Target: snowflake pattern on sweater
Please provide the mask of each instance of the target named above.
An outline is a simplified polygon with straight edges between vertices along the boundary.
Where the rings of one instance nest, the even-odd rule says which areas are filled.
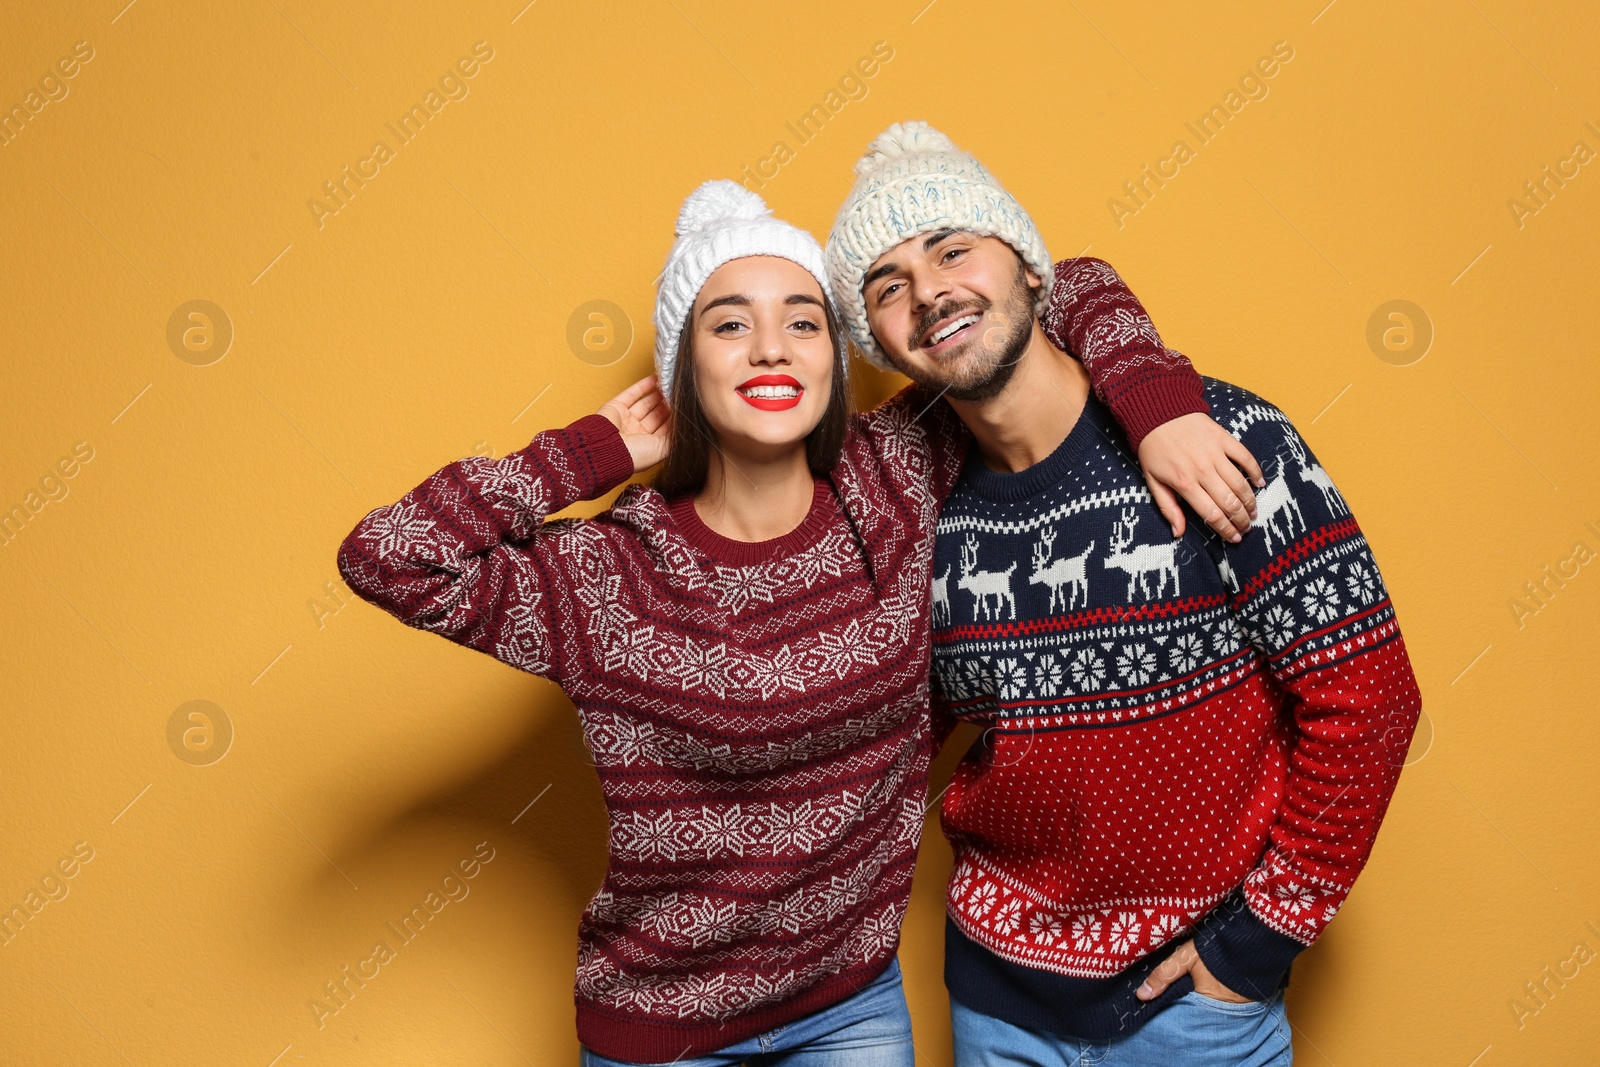
[[[1296,952],[1315,940],[1339,908],[1370,852],[1420,710],[1420,699],[1391,604],[1368,545],[1340,493],[1281,411],[1247,390],[1204,377],[1204,396],[1215,417],[1262,461],[1269,484],[1257,492],[1259,517],[1239,544],[1225,544],[1192,515],[1183,538],[1173,540],[1109,411],[1091,396],[1077,425],[1052,456],[1024,472],[997,475],[972,459],[940,518],[935,577],[949,582],[948,606],[935,627],[935,704],[941,712],[987,728],[959,766],[944,798],[941,818],[956,854],[946,902],[955,929],[1003,963],[1079,979],[1107,979],[1190,934],[1219,981],[1250,997],[1270,994]],[[1242,887],[1244,907],[1216,907]]]

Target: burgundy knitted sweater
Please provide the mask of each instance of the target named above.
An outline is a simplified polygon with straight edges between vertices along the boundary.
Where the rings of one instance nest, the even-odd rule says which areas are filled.
[[[969,437],[948,405],[911,386],[874,411],[853,416],[841,461],[815,485],[812,508],[796,530],[760,544],[731,541],[704,526],[689,495],[669,500],[645,485],[629,485],[605,513],[589,521],[545,516],[615,488],[634,474],[630,456],[614,425],[598,414],[541,434],[505,459],[469,458],[445,466],[396,502],[370,512],[341,544],[337,565],[353,591],[404,621],[559,683],[575,704],[609,813],[609,870],[580,921],[576,991],[578,1034],[584,1045],[609,1058],[657,1063],[721,1048],[838,1002],[885,970],[896,950],[924,818],[931,740],[929,710],[931,561],[938,508],[958,475]],[[1132,438],[1174,415],[1205,408],[1193,367],[1163,354],[1140,305],[1104,263],[1080,259],[1057,265],[1058,279],[1093,271],[1093,282],[1056,286],[1072,303],[1053,311],[1056,336],[1067,338]]]

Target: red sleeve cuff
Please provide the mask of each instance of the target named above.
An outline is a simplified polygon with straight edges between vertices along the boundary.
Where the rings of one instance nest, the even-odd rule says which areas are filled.
[[[1136,453],[1144,437],[1152,430],[1167,421],[1189,413],[1212,414],[1203,394],[1204,386],[1202,378],[1189,367],[1157,371],[1128,382],[1118,389],[1118,395],[1108,402],[1113,414],[1126,433],[1132,450]]]
[[[584,482],[584,500],[597,497],[629,480],[635,473],[633,458],[616,426],[601,414],[591,414],[574,421],[565,430],[573,439],[575,460],[579,476]]]

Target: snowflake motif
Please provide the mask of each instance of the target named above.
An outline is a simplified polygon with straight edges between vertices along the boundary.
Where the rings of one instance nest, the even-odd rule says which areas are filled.
[[[1175,936],[1180,926],[1178,916],[1169,913],[1156,917],[1150,924],[1148,928],[1149,936],[1149,947],[1153,949],[1165,943]]]
[[[1058,657],[1045,655],[1035,666],[1033,673],[1033,688],[1039,697],[1052,697],[1058,694],[1065,672]]]
[[[996,661],[995,675],[1000,698],[1008,701],[1017,699],[1025,692],[1026,682],[1026,668],[1015,659],[1006,658]]]
[[[676,837],[677,826],[670,812],[664,812],[656,816],[634,811],[629,822],[617,824],[622,839],[621,850],[644,862],[657,857],[669,862],[676,861],[679,846]]]
[[[1117,656],[1117,670],[1132,686],[1143,686],[1153,677],[1157,664],[1155,653],[1145,644],[1141,642],[1126,646]]]
[[[581,584],[575,589],[579,597],[591,609],[586,633],[596,638],[600,647],[605,647],[611,643],[614,635],[621,636],[629,625],[637,620],[637,616],[623,605],[621,574],[613,574],[600,578],[597,589]]]
[[[422,505],[416,501],[403,501],[379,510],[380,514],[368,524],[364,535],[366,539],[376,541],[376,552],[380,557],[405,556],[406,552],[413,544],[423,541],[435,526],[435,522],[422,513]]]
[[[724,854],[743,856],[746,845],[751,843],[740,805],[736,804],[724,809],[714,809],[702,806],[700,818],[689,825],[695,847],[704,851],[709,860]]]
[[[1325,624],[1338,617],[1341,601],[1332,581],[1328,577],[1320,576],[1307,583],[1302,600],[1302,604],[1306,611],[1320,623]]]
[[[997,894],[996,886],[992,883],[984,882],[976,887],[969,898],[969,904],[975,917],[980,919],[984,917],[996,902]]]
[[[1292,612],[1286,605],[1278,604],[1271,607],[1262,618],[1261,626],[1272,648],[1284,648],[1293,640],[1298,631],[1298,624]]]
[[[958,902],[965,896],[974,879],[974,873],[969,867],[952,883],[948,899]]]
[[[805,690],[804,657],[792,651],[787,643],[779,651],[766,658],[752,658],[746,665],[749,670],[748,687],[760,691],[763,700],[769,699],[782,688],[804,694]]]
[[[648,936],[664,941],[677,926],[677,915],[682,910],[679,906],[679,895],[676,891],[660,896],[647,898],[634,921],[638,929]]]
[[[1070,936],[1076,949],[1082,953],[1095,949],[1099,940],[1102,926],[1100,919],[1092,914],[1084,913],[1072,917],[1070,929]],[[1104,951],[1102,946],[1098,951]]]
[[[1120,914],[1112,921],[1108,935],[1112,952],[1119,954],[1129,951],[1136,941],[1141,927],[1135,914],[1125,912]]]
[[[1175,674],[1186,674],[1198,667],[1204,656],[1204,643],[1199,634],[1190,632],[1178,635],[1169,651],[1171,665]]]
[[[714,976],[690,975],[679,986],[676,992],[667,1002],[677,1009],[678,1018],[698,1017],[702,1018],[716,1014],[722,1003],[729,995],[729,975],[725,972],[718,972]]]
[[[807,799],[793,806],[771,804],[765,822],[767,844],[774,855],[792,852],[811,853],[826,836],[818,824],[827,820],[828,811],[815,809],[811,800]]]
[[[717,566],[715,587],[721,598],[722,605],[731,612],[737,614],[753,602],[772,604],[776,594],[783,586],[767,568]]]
[[[727,669],[731,665],[732,657],[726,644],[721,642],[701,646],[691,638],[686,638],[682,647],[678,652],[678,681],[685,691],[701,687],[722,699],[726,698],[727,680]]]
[[[1138,340],[1154,341],[1158,339],[1153,326],[1147,315],[1127,308],[1116,308],[1108,315],[1096,317],[1090,328],[1092,332],[1087,345],[1094,348],[1097,354],[1111,347],[1119,347]]]
[[[1273,895],[1285,910],[1296,915],[1308,908],[1314,903],[1315,895],[1311,888],[1291,881],[1274,886]]]
[[[1036,944],[1051,945],[1059,938],[1062,928],[1061,922],[1058,916],[1048,911],[1039,910],[1032,913],[1029,919],[1029,932]]]
[[[652,677],[656,672],[655,654],[664,650],[664,644],[655,637],[653,624],[631,630],[625,629],[612,631],[612,640],[604,646],[604,670],[609,671],[620,671],[639,677]]]
[[[655,742],[654,725],[648,722],[637,722],[621,717],[613,717],[606,725],[595,729],[590,748],[598,755],[605,755],[621,761],[624,767],[630,766],[647,754]]]
[[[1377,581],[1375,573],[1360,559],[1350,561],[1347,567],[1345,579],[1346,587],[1352,599],[1364,605],[1372,604],[1377,595]]]
[[[533,583],[519,573],[515,576],[519,596],[504,609],[505,626],[502,640],[496,642],[495,654],[507,662],[531,673],[544,674],[553,669],[548,657],[547,631],[539,612],[539,604],[544,595],[532,588]]]
[[[1021,926],[1021,917],[1023,902],[1020,898],[1013,897],[1009,900],[996,911],[992,922],[993,930],[1002,936],[1010,936]]]
[[[699,905],[691,905],[686,912],[686,922],[679,932],[682,937],[690,941],[691,947],[698,948],[705,944],[725,939],[728,935],[737,932],[731,928],[737,915],[737,906],[731,901],[719,904],[706,898]]]
[[[1079,650],[1073,660],[1070,669],[1073,684],[1080,693],[1098,691],[1105,680],[1105,665],[1103,659],[1092,648]]]
[[[983,695],[989,692],[989,675],[987,669],[988,657],[969,657],[959,661],[959,677],[955,686],[961,697],[970,697]]]

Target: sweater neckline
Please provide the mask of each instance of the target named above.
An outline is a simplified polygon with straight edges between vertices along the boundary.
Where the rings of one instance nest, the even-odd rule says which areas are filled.
[[[694,506],[694,493],[684,493],[667,501],[667,506],[685,540],[719,562],[734,566],[748,566],[768,562],[794,554],[815,543],[838,516],[838,504],[830,480],[820,476],[814,478],[813,496],[807,514],[795,528],[778,537],[756,542],[741,541],[724,536],[706,525]]]
[[[1120,429],[1109,408],[1090,392],[1086,395],[1083,408],[1072,428],[1051,454],[1029,467],[1017,472],[997,472],[985,463],[975,441],[969,448],[959,484],[981,496],[995,501],[1012,502],[1026,499],[1059,483],[1075,469],[1083,455],[1105,440],[1126,447],[1119,439]]]

